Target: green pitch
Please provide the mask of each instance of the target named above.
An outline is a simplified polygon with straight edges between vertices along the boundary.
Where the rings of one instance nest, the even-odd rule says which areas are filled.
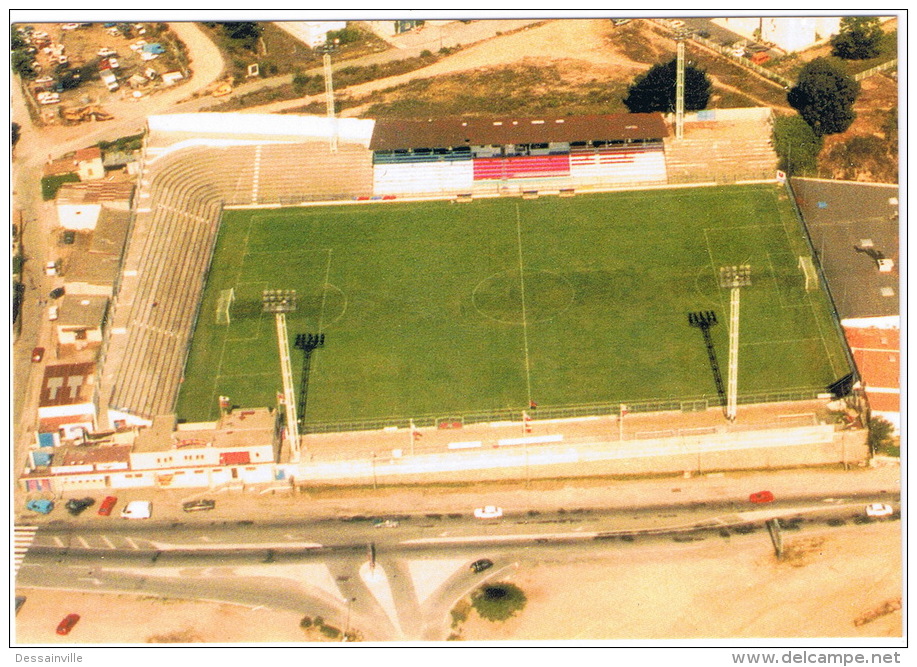
[[[312,354],[305,419],[308,423],[448,416],[527,407],[532,400],[543,408],[707,397],[716,406],[716,390],[701,332],[688,324],[688,312],[713,310],[719,322],[711,331],[725,383],[727,374],[729,293],[717,285],[721,265],[750,264],[753,284],[742,290],[739,394],[804,389],[816,391],[850,371],[824,294],[806,290],[798,258],[807,248],[782,189],[764,185],[629,192],[535,199],[501,198],[454,204],[449,202],[393,203],[225,212],[179,399],[178,418],[189,421],[215,419],[221,394],[243,407],[273,406],[282,386],[274,316],[260,312],[262,289],[292,289],[298,292],[298,311],[286,317],[291,346],[297,333],[325,333],[326,345]],[[229,324],[217,324],[217,303],[222,290],[235,289]],[[303,353],[293,348],[294,387],[299,390]]]

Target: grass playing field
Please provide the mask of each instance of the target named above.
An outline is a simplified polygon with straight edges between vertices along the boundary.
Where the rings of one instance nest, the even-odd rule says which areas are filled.
[[[446,202],[394,203],[225,212],[179,399],[178,418],[193,421],[216,418],[219,394],[244,407],[273,406],[282,384],[273,315],[260,312],[263,289],[296,289],[299,309],[287,317],[291,346],[297,333],[325,333],[325,345],[311,355],[305,423],[453,416],[506,409],[521,411],[532,401],[544,407],[708,397],[715,406],[717,393],[701,331],[688,325],[688,312],[714,310],[719,323],[711,331],[724,381],[727,373],[729,293],[717,285],[721,265],[750,264],[753,284],[742,290],[739,394],[822,388],[850,371],[824,294],[806,290],[797,257],[807,248],[789,202],[777,186],[759,185],[612,193],[531,200],[500,198],[457,204]],[[215,323],[220,291],[235,288],[230,325]],[[299,389],[303,353],[291,349],[295,388]]]

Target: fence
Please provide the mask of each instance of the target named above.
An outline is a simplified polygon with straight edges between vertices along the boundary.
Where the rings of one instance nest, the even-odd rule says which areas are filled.
[[[786,78],[754,63],[743,56],[737,56],[733,54],[730,47],[726,47],[692,33],[688,38],[707,48],[716,52],[730,59],[737,64],[758,74],[763,77],[772,81],[786,88],[792,87],[793,82]],[[651,20],[665,30],[671,32],[671,28],[667,26],[664,20],[656,19]]]
[[[883,71],[897,68],[897,59],[893,59],[869,69],[854,75],[853,78],[856,81],[860,81],[868,77]]]
[[[346,421],[305,423],[301,429],[301,434],[307,434],[409,428],[411,423],[416,427],[436,427],[441,421],[460,422],[464,425],[499,422],[522,422],[522,408],[470,413],[459,416],[423,415],[412,417]],[[703,396],[678,399],[664,399],[573,406],[541,407],[527,411],[534,419],[544,420],[617,415],[625,405],[628,413],[679,412],[693,412],[702,411],[718,405],[717,399]],[[738,403],[744,405],[764,403],[814,400],[824,388],[798,388],[783,391],[750,393],[738,396]]]
[[[827,295],[832,312],[831,318],[836,334],[840,336],[845,357],[848,367],[858,379],[859,377],[856,365],[848,342],[844,333],[836,303],[825,275],[821,260],[816,250],[804,218],[797,202],[790,179],[786,179],[785,188],[793,208],[797,222],[802,229],[808,253],[812,257],[820,283]]]

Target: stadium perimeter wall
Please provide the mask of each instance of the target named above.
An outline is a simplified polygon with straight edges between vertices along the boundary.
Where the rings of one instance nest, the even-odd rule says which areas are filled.
[[[587,444],[508,448],[423,455],[397,459],[381,458],[277,466],[278,478],[300,486],[398,485],[587,477],[619,477],[676,474],[704,474],[721,471],[758,470],[837,465],[862,466],[870,459],[865,430],[836,431],[832,424],[791,428],[758,430],[740,433]]]

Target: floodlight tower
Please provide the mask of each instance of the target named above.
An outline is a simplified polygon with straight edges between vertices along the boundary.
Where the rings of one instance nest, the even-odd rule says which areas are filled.
[[[290,443],[292,462],[297,463],[300,459],[300,442],[295,400],[294,396],[291,364],[285,314],[296,310],[296,290],[265,290],[262,294],[262,300],[263,312],[274,313],[277,334],[282,377],[287,432]]]
[[[729,352],[727,392],[727,405],[726,416],[729,421],[735,421],[737,412],[737,390],[739,331],[740,297],[740,288],[751,285],[750,265],[734,265],[720,267],[720,287],[730,290]]]
[[[683,139],[684,111],[685,66],[685,32],[679,31],[676,36],[677,51],[676,66],[676,98],[675,119],[676,139]]]

